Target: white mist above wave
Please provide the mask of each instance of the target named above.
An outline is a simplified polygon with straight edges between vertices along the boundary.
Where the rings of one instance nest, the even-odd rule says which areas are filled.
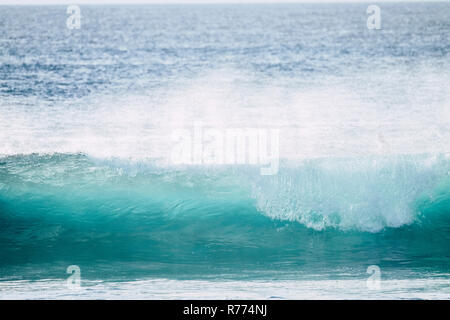
[[[135,160],[158,159],[165,165],[170,165],[170,156],[173,145],[171,137],[174,130],[182,128],[192,130],[195,122],[201,121],[204,127],[223,129],[242,128],[280,129],[280,159],[299,159],[323,157],[353,157],[387,154],[449,153],[450,129],[450,96],[445,87],[447,78],[432,72],[417,71],[418,78],[398,72],[385,80],[381,74],[355,76],[355,80],[331,78],[326,81],[313,79],[311,85],[297,85],[286,80],[269,80],[259,83],[251,76],[234,70],[224,69],[202,75],[191,81],[180,82],[144,93],[122,96],[97,94],[86,98],[47,105],[35,100],[35,105],[23,104],[13,99],[4,101],[0,118],[0,154],[6,155],[38,153],[84,153],[97,158],[119,158]]]

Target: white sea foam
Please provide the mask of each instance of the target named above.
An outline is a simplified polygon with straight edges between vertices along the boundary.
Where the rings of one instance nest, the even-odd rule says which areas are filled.
[[[0,281],[0,299],[61,299],[65,300],[88,299],[204,299],[277,299],[370,299],[450,299],[450,279],[442,273],[439,277],[413,278],[402,280],[382,280],[379,290],[369,290],[366,285],[366,279],[326,280],[279,280],[225,281],[153,279],[147,280],[113,282],[91,281],[84,281],[82,287],[76,290],[67,288],[65,281],[57,280],[23,281]]]

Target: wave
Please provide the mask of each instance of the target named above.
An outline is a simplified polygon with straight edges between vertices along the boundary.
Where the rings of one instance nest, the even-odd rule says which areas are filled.
[[[424,155],[350,159],[317,159],[298,162],[282,161],[277,176],[260,176],[258,168],[247,165],[225,166],[160,167],[151,161],[127,161],[116,159],[98,159],[81,154],[59,154],[43,155],[33,154],[2,157],[0,163],[0,263],[4,265],[21,262],[73,259],[95,261],[99,259],[124,261],[143,260],[156,262],[225,263],[258,263],[262,261],[304,263],[342,259],[350,254],[366,260],[383,252],[386,257],[393,248],[398,259],[398,247],[406,248],[400,255],[409,261],[424,253],[447,258],[450,231],[450,198],[449,159],[444,155]]]

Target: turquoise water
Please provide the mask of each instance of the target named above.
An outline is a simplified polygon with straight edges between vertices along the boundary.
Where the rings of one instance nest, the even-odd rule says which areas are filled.
[[[450,250],[450,114],[449,3],[383,4],[383,29],[367,30],[365,4],[169,6],[82,6],[82,25],[80,30],[67,30],[65,7],[0,7],[0,278],[0,298],[374,298],[449,298]],[[278,128],[280,132],[280,161],[277,175],[261,176],[259,165],[176,165],[171,162],[172,130],[189,128],[197,121],[211,128]],[[77,292],[66,286],[67,266],[80,266],[82,286]],[[371,264],[381,269],[381,289],[374,291],[365,286]]]
[[[174,170],[149,164],[98,162],[84,155],[13,156],[3,158],[0,169],[1,183],[1,210],[2,275],[8,277],[13,267],[32,264],[53,265],[29,270],[31,278],[59,276],[64,265],[86,266],[85,277],[94,279],[98,277],[131,279],[146,276],[160,276],[184,278],[234,274],[238,277],[262,277],[272,274],[304,272],[312,275],[344,272],[348,269],[361,269],[374,264],[403,277],[402,270],[448,273],[449,235],[449,161],[448,157],[410,156],[376,159],[320,159],[282,166],[283,170],[273,177],[260,176],[257,169],[249,167],[218,167]]]

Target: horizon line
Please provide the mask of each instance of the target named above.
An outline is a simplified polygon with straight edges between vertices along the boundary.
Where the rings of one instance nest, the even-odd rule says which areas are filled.
[[[34,6],[57,5],[128,5],[160,5],[169,4],[174,5],[197,4],[225,5],[228,4],[300,4],[304,3],[313,4],[317,3],[324,4],[329,4],[362,3],[370,3],[374,4],[381,3],[429,3],[433,2],[446,3],[450,3],[450,0],[433,0],[429,1],[425,0],[314,0],[284,0],[280,1],[272,0],[220,0],[167,0],[136,0],[132,1],[118,0],[96,0],[92,1],[84,0],[73,1],[69,0],[51,0],[35,1],[27,0],[19,2],[16,0],[8,0],[4,1],[0,0],[0,6],[4,5],[13,6]]]

